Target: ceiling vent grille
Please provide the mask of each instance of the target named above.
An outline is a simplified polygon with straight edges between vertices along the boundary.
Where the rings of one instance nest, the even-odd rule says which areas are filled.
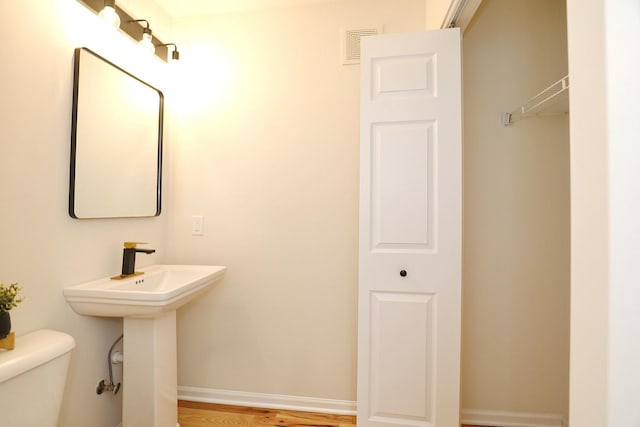
[[[343,30],[342,45],[342,65],[355,64],[360,64],[360,43],[361,37],[382,34],[382,29],[381,25],[376,27],[358,28],[352,28]]]

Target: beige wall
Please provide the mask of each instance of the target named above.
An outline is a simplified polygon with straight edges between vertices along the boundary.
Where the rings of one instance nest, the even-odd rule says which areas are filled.
[[[430,30],[436,29],[440,29],[446,15],[448,11],[449,7],[453,0],[425,0],[425,29]]]
[[[61,425],[68,427],[100,426],[113,427],[120,421],[120,395],[96,396],[95,387],[107,375],[106,356],[109,347],[121,332],[122,321],[84,317],[74,314],[62,296],[62,287],[116,273],[120,270],[122,242],[126,240],[148,241],[159,253],[140,260],[140,265],[162,261],[165,255],[166,217],[143,219],[73,220],[67,213],[71,121],[73,48],[87,46],[126,63],[128,67],[153,79],[150,69],[144,64],[126,60],[130,41],[123,42],[123,36],[105,40],[97,36],[95,16],[74,0],[0,2],[0,37],[3,41],[0,86],[0,235],[0,280],[7,282],[18,281],[22,286],[27,299],[11,312],[14,331],[19,334],[42,328],[59,329],[75,337],[77,345],[72,357]]]
[[[570,419],[571,425],[588,427],[605,426],[616,427],[607,423],[608,402],[609,302],[609,264],[607,260],[609,251],[608,208],[608,177],[605,69],[606,65],[605,49],[604,0],[590,0],[587,5],[582,1],[567,1],[568,19],[569,62],[572,70],[571,123],[571,230],[572,236],[571,285],[571,348]]]
[[[199,108],[182,121],[171,180],[173,188],[168,245],[175,262],[224,264],[229,267],[227,277],[211,292],[179,313],[179,384],[186,386],[355,401],[356,353],[357,223],[359,144],[359,66],[340,65],[340,29],[348,26],[384,24],[385,32],[414,31],[424,28],[424,0],[371,0],[332,3],[180,21],[175,32],[191,40],[190,49],[201,54],[191,69],[185,57],[186,77],[198,84],[193,97]],[[205,236],[190,235],[190,216],[196,214],[205,216]],[[215,86],[223,79],[226,83],[226,91]],[[225,67],[230,70],[225,81]]]
[[[180,124],[173,174],[170,249],[175,262],[221,263],[230,266],[227,278],[211,293],[180,312],[180,385],[205,388],[355,400],[356,271],[358,67],[339,66],[339,28],[357,23],[384,23],[386,32],[420,29],[413,13],[419,4],[385,10],[386,1],[364,12],[351,3],[231,15],[179,22],[176,33],[185,38],[192,52],[206,53],[210,61],[193,58],[187,75],[205,80],[181,111],[189,111]],[[499,112],[514,108],[540,89],[566,74],[566,39],[563,4],[557,1],[520,2],[516,9],[489,0],[465,36],[466,145],[465,158],[465,313],[463,406],[467,408],[567,414],[569,261],[568,117],[529,120],[506,130],[499,126]],[[190,215],[205,215],[205,236],[190,236]],[[542,35],[532,36],[541,26],[530,21],[532,15],[544,21]],[[183,81],[183,92],[195,89]],[[545,302],[534,307],[532,299]]]
[[[485,0],[464,35],[464,212],[463,287],[463,351],[462,406],[466,408],[524,412],[566,414],[568,402],[569,286],[569,141],[567,117],[534,118],[521,121],[507,128],[500,126],[500,112],[513,110],[539,91],[567,74],[566,32],[564,2],[557,0]]]
[[[633,1],[607,0],[567,1],[569,17],[569,63],[572,71],[571,128],[572,240],[571,381],[570,423],[575,426],[596,427],[632,426],[640,424],[640,409],[636,403],[639,392],[640,376],[638,332],[640,328],[638,275],[640,230],[638,226],[640,192],[638,170],[640,124],[637,119],[637,101],[640,91],[637,77],[640,70],[640,3]]]
[[[640,170],[637,163],[640,158],[640,122],[637,118],[638,113],[637,100],[640,95],[640,83],[637,77],[640,73],[640,3],[636,1],[609,1],[605,5],[606,27],[607,77],[608,121],[609,205],[610,235],[609,241],[610,293],[609,377],[608,426],[636,425],[640,423],[640,406],[635,404],[640,393],[640,342],[637,337],[640,330],[640,317],[638,307],[640,296],[639,278],[640,252]]]

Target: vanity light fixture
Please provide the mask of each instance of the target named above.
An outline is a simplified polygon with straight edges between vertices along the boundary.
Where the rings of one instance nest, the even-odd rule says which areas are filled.
[[[152,34],[148,21],[143,19],[137,19],[115,4],[119,0],[77,0],[96,14],[108,25],[123,32],[141,45],[145,51],[152,55],[154,54],[163,61],[168,62],[170,60],[168,48],[162,41]],[[176,56],[180,54],[174,53],[174,61]]]
[[[121,21],[119,16],[116,11],[115,6],[115,0],[104,0],[104,5],[103,9],[99,12],[99,16],[102,20],[104,22],[115,29],[119,29]]]
[[[138,44],[142,49],[152,55],[155,53],[155,46],[152,41],[152,31],[149,26],[149,22],[144,19],[136,19],[129,22],[143,22],[145,25],[143,31],[142,37]]]
[[[164,43],[166,44],[161,44],[157,45],[158,47],[165,46],[163,47],[173,46],[173,50],[171,54],[171,60],[174,61],[178,61],[180,58],[180,54],[178,50],[177,45],[173,43]],[[168,50],[167,52],[167,59],[168,57]]]

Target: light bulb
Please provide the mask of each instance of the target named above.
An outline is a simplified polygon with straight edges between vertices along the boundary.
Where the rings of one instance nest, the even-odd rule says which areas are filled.
[[[155,53],[155,47],[153,43],[152,42],[152,36],[150,30],[148,33],[145,29],[145,31],[142,36],[142,38],[138,44],[144,51],[150,53],[148,54],[152,55]]]
[[[106,6],[100,11],[99,16],[105,24],[109,25],[115,29],[118,29],[121,23],[120,18],[113,7],[109,6]]]

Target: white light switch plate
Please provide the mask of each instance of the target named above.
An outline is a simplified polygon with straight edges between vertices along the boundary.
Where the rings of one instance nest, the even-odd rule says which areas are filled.
[[[192,215],[191,228],[191,232],[193,236],[200,236],[204,235],[204,217],[200,215],[194,215],[193,217]]]

